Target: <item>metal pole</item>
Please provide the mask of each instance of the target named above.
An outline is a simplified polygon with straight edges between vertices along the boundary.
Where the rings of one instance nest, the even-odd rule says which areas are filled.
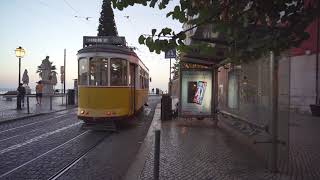
[[[65,105],[67,109],[68,101],[68,97],[69,96],[65,95],[66,100]]]
[[[52,110],[52,96],[50,94],[50,110]]]
[[[21,75],[21,57],[19,57],[19,74],[18,87],[20,85]]]
[[[278,153],[278,60],[279,59],[275,58],[274,52],[271,51],[270,56],[270,84],[272,88],[271,89],[271,125],[272,129],[271,130],[272,140],[271,167],[271,171],[273,172],[277,172],[278,168],[277,169]]]
[[[319,77],[319,66],[318,68],[319,64],[319,30],[320,32],[319,28],[320,24],[319,14],[318,13],[317,26],[317,34],[316,49],[316,104],[319,104],[319,79],[318,81]],[[319,2],[318,4],[318,9],[320,9],[319,7],[320,7]]]
[[[19,57],[19,69],[18,84],[18,88],[20,85],[20,81],[21,77],[20,79],[21,75],[21,57]],[[19,95],[19,91],[17,94],[17,109],[21,109],[21,99]]]
[[[170,59],[170,66],[169,77],[171,83],[171,57]]]
[[[27,110],[28,114],[30,114],[29,103],[29,96],[27,96]]]
[[[65,95],[66,83],[66,49],[64,49],[64,78],[63,76],[64,80],[64,90],[63,91]]]
[[[160,155],[160,130],[156,130],[155,133],[155,141],[154,158],[154,174],[153,172],[154,176],[153,179],[156,180],[160,179],[159,178],[159,171]]]
[[[61,95],[62,99],[62,106],[63,104],[63,95]]]
[[[169,76],[169,89],[168,92],[169,90],[168,94],[171,95],[171,58],[168,59],[170,59],[170,63]]]

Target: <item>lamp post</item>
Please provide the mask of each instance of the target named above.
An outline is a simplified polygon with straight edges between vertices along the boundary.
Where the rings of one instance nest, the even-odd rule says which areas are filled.
[[[16,58],[17,56],[19,59],[19,72],[18,83],[18,87],[20,86],[21,80],[21,58],[23,58],[25,54],[25,50],[20,46],[19,47],[15,49]],[[17,109],[21,109],[21,97],[20,99],[19,95],[18,93],[17,100]]]

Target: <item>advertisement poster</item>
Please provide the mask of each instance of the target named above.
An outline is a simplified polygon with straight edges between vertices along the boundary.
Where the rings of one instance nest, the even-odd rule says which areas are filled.
[[[212,71],[190,70],[192,71],[181,71],[181,116],[211,116],[212,86]]]

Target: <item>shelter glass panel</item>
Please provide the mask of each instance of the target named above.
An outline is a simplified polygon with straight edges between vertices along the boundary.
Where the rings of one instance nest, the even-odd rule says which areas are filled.
[[[127,86],[128,82],[127,78],[128,74],[127,76],[128,71],[127,66],[127,60],[123,59],[116,58],[112,58],[110,62],[111,82],[111,86]]]

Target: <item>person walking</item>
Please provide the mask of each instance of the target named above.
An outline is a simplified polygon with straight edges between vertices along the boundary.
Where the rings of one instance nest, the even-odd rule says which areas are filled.
[[[21,103],[22,101],[22,106],[24,106],[24,99],[26,92],[25,88],[24,88],[22,83],[20,83],[18,89],[17,88],[18,96],[18,102],[19,106],[18,104],[18,109],[21,109]]]
[[[38,104],[41,105],[42,96],[43,86],[41,81],[39,81],[38,83],[37,81],[36,90],[36,94],[37,106]]]

